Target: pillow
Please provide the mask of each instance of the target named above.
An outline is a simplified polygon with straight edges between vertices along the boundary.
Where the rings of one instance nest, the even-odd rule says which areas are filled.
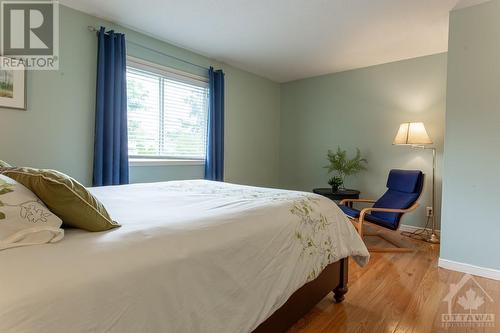
[[[60,227],[62,223],[61,219],[48,210],[38,197],[23,185],[8,177],[0,174],[0,250],[14,247],[57,242],[63,238],[64,232]]]
[[[0,172],[13,179],[27,187],[40,198],[51,211],[63,220],[64,225],[89,231],[104,231],[121,226],[113,221],[104,207],[91,193],[86,190],[84,186],[72,178],[64,174],[54,170],[50,170],[29,168],[7,168]]]
[[[0,160],[0,168],[11,167],[11,165],[4,161]]]

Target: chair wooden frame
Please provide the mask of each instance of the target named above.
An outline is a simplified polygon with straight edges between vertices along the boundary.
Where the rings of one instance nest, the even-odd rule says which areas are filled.
[[[364,239],[364,236],[375,236],[379,237],[392,244],[397,247],[377,247],[367,248],[371,252],[412,252],[415,250],[408,248],[394,240],[387,237],[382,233],[378,232],[374,234],[369,234],[364,232],[363,227],[364,223],[367,222],[372,223],[365,219],[366,214],[373,212],[380,212],[399,213],[403,214],[411,212],[415,210],[420,206],[416,201],[412,206],[406,209],[398,209],[374,207],[368,207],[361,210],[359,218],[353,218],[349,217],[353,223],[359,234],[362,239]],[[375,203],[375,200],[365,199],[345,199],[339,202],[342,205],[351,205],[354,203]]]

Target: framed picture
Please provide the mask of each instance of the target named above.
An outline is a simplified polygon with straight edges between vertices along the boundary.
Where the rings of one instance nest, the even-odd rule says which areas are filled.
[[[26,70],[16,70],[0,69],[0,108],[8,108],[15,109],[26,110],[27,107],[26,102]]]

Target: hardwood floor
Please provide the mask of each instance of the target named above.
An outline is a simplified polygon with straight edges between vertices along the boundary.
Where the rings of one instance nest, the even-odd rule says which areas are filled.
[[[494,314],[493,323],[495,327],[480,327],[478,323],[473,327],[443,327],[442,314],[448,314],[448,305],[443,300],[449,292],[451,284],[457,284],[464,277],[463,273],[451,271],[437,267],[440,246],[418,241],[405,240],[415,246],[416,251],[411,253],[372,253],[369,264],[364,268],[360,268],[351,259],[349,265],[349,290],[343,303],[334,305],[332,293],[324,298],[313,310],[290,329],[289,333],[354,332],[420,333],[429,332],[500,332],[500,282],[484,278],[474,277],[479,286],[469,279],[452,300],[452,313]],[[369,242],[379,245],[382,241],[370,238]],[[473,309],[467,310],[457,301],[462,297],[460,302]],[[480,288],[484,289],[485,293]]]

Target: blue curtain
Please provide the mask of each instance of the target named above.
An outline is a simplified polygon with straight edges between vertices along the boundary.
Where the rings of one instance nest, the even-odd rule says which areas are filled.
[[[95,134],[94,153],[93,186],[128,184],[129,180],[128,149],[127,120],[126,79],[126,58],[125,35],[111,31],[107,32],[102,26],[98,34],[98,49],[96,95]]]
[[[220,181],[223,181],[224,155],[224,74],[222,70],[215,70],[210,66],[209,73],[209,98],[208,121],[207,149],[205,167],[205,179]]]

